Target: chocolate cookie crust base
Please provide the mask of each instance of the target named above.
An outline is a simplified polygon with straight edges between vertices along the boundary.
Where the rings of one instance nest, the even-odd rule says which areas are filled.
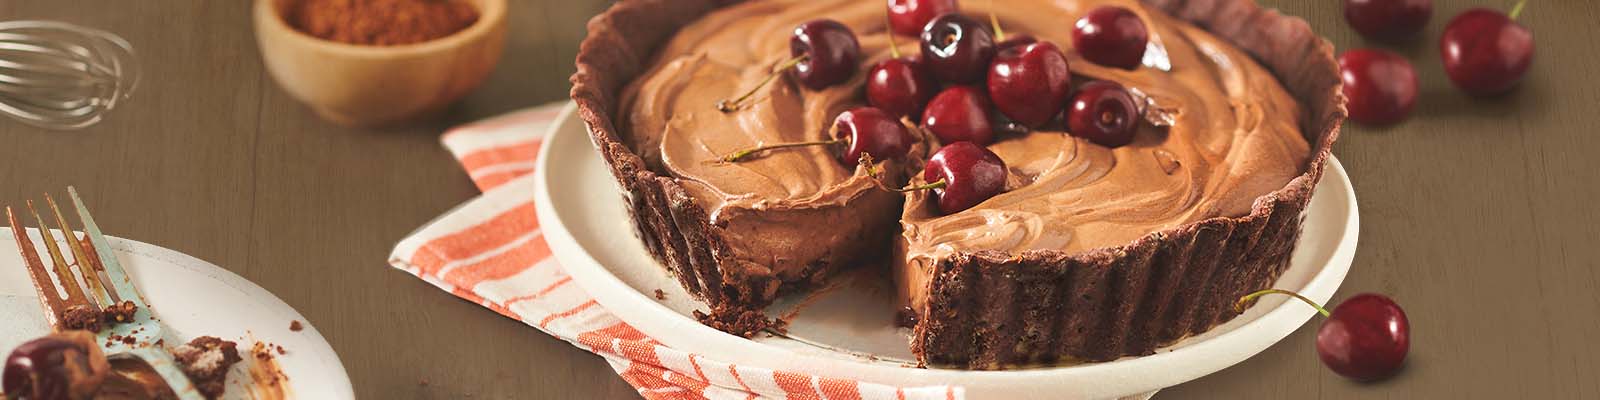
[[[1315,35],[1304,21],[1263,9],[1250,0],[1145,0],[1146,4],[1203,28],[1252,55],[1275,75],[1307,112],[1300,126],[1315,150],[1303,173],[1281,189],[1256,199],[1249,215],[1235,218],[1215,218],[1151,234],[1124,246],[1075,253],[1033,251],[1016,254],[990,251],[957,254],[936,264],[926,307],[916,311],[911,350],[928,365],[976,369],[993,369],[1076,360],[1099,361],[1144,354],[1232,318],[1234,298],[1271,285],[1287,266],[1300,229],[1301,219],[1346,114],[1331,45]],[[718,329],[748,336],[770,323],[760,312],[771,301],[770,280],[722,268],[737,264],[723,258],[730,253],[721,232],[674,178],[652,171],[626,143],[614,123],[621,89],[646,69],[656,48],[680,28],[715,8],[739,1],[681,0],[624,0],[589,22],[589,35],[580,46],[572,95],[598,149],[622,187],[636,228],[652,254],[668,268],[688,291],[711,306],[701,321]]]
[[[771,325],[761,310],[771,303],[778,282],[771,275],[756,275],[739,270],[721,227],[712,225],[705,209],[695,203],[683,186],[670,175],[651,170],[640,156],[626,145],[623,135],[615,126],[621,90],[649,66],[656,48],[665,43],[680,28],[714,9],[736,1],[682,0],[629,0],[619,2],[587,24],[588,35],[580,46],[571,94],[596,146],[623,190],[636,232],[654,257],[668,269],[688,292],[709,305],[709,312],[695,313],[702,323],[723,331],[747,337]]]

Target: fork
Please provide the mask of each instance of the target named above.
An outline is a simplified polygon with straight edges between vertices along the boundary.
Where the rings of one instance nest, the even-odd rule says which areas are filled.
[[[164,346],[167,329],[153,315],[138,288],[134,286],[74,188],[69,186],[68,191],[82,226],[83,237],[73,231],[53,198],[47,193],[44,198],[68,250],[64,254],[46,220],[39,214],[32,200],[27,201],[27,209],[36,222],[52,267],[46,268],[26,229],[10,206],[6,207],[6,214],[16,241],[49,322],[55,331],[78,329],[95,331],[97,341],[109,357],[136,357],[152,367],[181,400],[203,399],[190,380],[178,367],[173,356]],[[105,315],[117,322],[103,328],[99,325]],[[66,262],[66,254],[71,254],[73,263]]]

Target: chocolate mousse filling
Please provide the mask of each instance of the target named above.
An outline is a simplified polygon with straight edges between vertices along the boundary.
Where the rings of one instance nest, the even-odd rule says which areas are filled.
[[[1287,266],[1300,221],[1344,114],[1331,47],[1302,21],[1262,9],[1249,0],[1024,0],[962,3],[964,13],[987,16],[992,11],[1009,32],[1023,32],[1064,47],[1074,76],[1117,81],[1137,92],[1150,111],[1131,145],[1110,149],[1050,130],[1007,136],[990,146],[1012,169],[1008,191],[960,213],[939,216],[927,193],[898,194],[877,190],[861,168],[844,164],[826,147],[777,152],[736,164],[710,162],[725,154],[756,145],[824,139],[834,115],[861,102],[862,73],[845,84],[814,92],[786,80],[761,90],[750,107],[730,114],[717,110],[715,103],[751,87],[788,56],[788,31],[802,22],[823,17],[843,22],[859,35],[865,70],[890,54],[882,3],[845,0],[732,2],[623,2],[593,20],[579,54],[573,96],[605,160],[623,187],[641,239],[687,289],[712,307],[703,320],[717,328],[746,335],[765,325],[761,311],[778,293],[812,284],[831,270],[893,253],[896,285],[914,327],[910,346],[922,361],[932,365],[985,369],[1141,355],[1232,318],[1231,300],[1251,290],[1268,287]],[[1127,7],[1144,19],[1171,69],[1116,70],[1089,63],[1070,49],[1071,20],[1105,3]],[[914,161],[908,166],[884,165],[895,181]],[[900,37],[904,51],[913,40]]]

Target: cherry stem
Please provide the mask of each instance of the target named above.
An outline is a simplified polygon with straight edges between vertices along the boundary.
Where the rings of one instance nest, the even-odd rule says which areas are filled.
[[[896,189],[886,186],[878,176],[879,172],[874,165],[876,162],[872,156],[868,153],[863,152],[858,160],[859,167],[863,168],[874,185],[879,188],[886,191],[895,191]]]
[[[914,186],[896,189],[891,188],[890,190],[903,193],[931,189],[939,189],[947,187],[947,180],[941,179],[935,182],[917,186]]]
[[[1282,294],[1291,296],[1304,302],[1317,310],[1323,317],[1330,317],[1331,313],[1323,307],[1315,302],[1295,292],[1279,289],[1266,289],[1251,293],[1240,298],[1234,307],[1236,312],[1243,312],[1245,304],[1258,297],[1268,294]]]
[[[994,0],[989,0],[988,5],[991,11],[989,13],[989,18],[995,32],[995,39],[997,43],[1005,40],[1005,34],[995,13],[992,11],[994,7]]]
[[[858,160],[858,165],[864,169],[867,174],[878,186],[883,187],[883,184],[878,179],[878,172],[874,166],[875,160],[871,157],[870,153],[863,152]]]
[[[743,108],[744,102],[754,95],[758,91],[774,80],[780,73],[793,67],[799,63],[807,59],[809,55],[803,54],[785,61],[772,71],[756,86],[745,93],[736,99],[719,101],[717,105],[718,110],[726,113],[736,111]]]
[[[835,139],[833,140],[785,143],[776,144],[761,146],[735,152],[722,157],[722,161],[728,163],[734,163],[754,154],[771,150],[800,147],[819,146],[839,144],[844,142],[844,140]]]
[[[892,57],[897,59],[901,57],[901,53],[898,49],[898,45],[896,39],[891,17],[886,7],[885,14],[886,29],[888,32],[888,38],[891,54]]]
[[[1508,18],[1512,20],[1516,20],[1519,16],[1527,2],[1527,0],[1523,0],[1514,5],[1508,14]]]

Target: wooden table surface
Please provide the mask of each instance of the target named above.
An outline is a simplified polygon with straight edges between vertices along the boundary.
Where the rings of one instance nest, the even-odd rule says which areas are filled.
[[[409,231],[478,193],[436,140],[444,127],[566,97],[575,49],[587,19],[610,3],[602,0],[513,1],[506,55],[487,84],[434,122],[383,131],[345,129],[325,123],[286,96],[262,70],[249,19],[250,1],[178,1],[0,0],[0,19],[57,19],[115,31],[134,43],[146,69],[145,86],[103,123],[81,132],[47,132],[0,118],[0,204],[14,204],[72,184],[83,190],[107,232],[184,252],[232,270],[284,299],[311,320],[339,353],[361,398],[628,398],[637,396],[600,358],[441,291],[384,264],[390,247]],[[1439,0],[1426,37],[1393,48],[1411,57],[1422,80],[1420,104],[1410,121],[1390,128],[1348,127],[1336,151],[1353,179],[1363,218],[1356,260],[1336,299],[1367,291],[1391,294],[1407,309],[1414,328],[1408,367],[1395,379],[1372,385],[1354,385],[1324,369],[1314,351],[1315,321],[1239,366],[1162,392],[1161,398],[1600,398],[1600,287],[1600,157],[1600,46],[1600,1],[1534,0],[1521,18],[1536,34],[1538,57],[1519,91],[1496,99],[1473,99],[1450,87],[1437,59],[1436,41],[1449,17],[1474,4],[1509,8],[1512,0]],[[1262,0],[1305,19],[1342,49],[1365,45],[1343,22],[1338,0]]]

